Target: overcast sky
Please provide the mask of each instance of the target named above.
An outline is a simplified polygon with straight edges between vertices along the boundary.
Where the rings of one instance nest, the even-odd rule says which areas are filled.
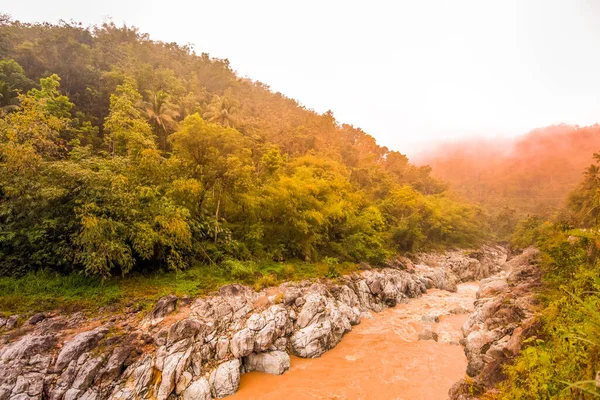
[[[95,1],[68,0],[38,1],[18,0],[1,4],[0,11],[22,21],[41,21],[76,20],[88,24],[98,24],[110,16],[114,22],[137,26],[156,40],[194,44],[197,52],[228,59],[239,74],[262,82],[320,112],[331,109],[338,120],[363,128],[382,144],[410,155],[431,144],[473,135],[490,136],[513,136],[537,127],[562,122],[584,125],[600,122],[600,1],[592,0],[468,0],[354,1],[344,0],[262,1],[240,0],[218,1],[113,0]]]

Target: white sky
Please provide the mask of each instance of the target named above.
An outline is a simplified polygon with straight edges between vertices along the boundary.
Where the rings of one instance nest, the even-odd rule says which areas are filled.
[[[516,136],[536,127],[562,122],[584,125],[600,122],[600,0],[471,0],[351,1],[347,0],[259,1],[240,0],[218,1],[113,0],[95,1],[67,0],[41,1],[4,1],[0,10],[22,21],[56,21],[74,19],[85,24],[98,24],[109,16],[116,22],[136,26],[156,40],[195,44],[196,51],[227,59],[239,74],[258,80],[320,112],[331,109],[338,120],[363,128],[382,144],[410,155],[439,142],[470,136]]]

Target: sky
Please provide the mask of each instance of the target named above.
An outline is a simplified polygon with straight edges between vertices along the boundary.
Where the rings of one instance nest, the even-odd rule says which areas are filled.
[[[436,144],[472,137],[513,137],[538,127],[559,123],[589,125],[600,121],[600,23],[600,0],[440,0],[382,1],[325,0],[281,1],[254,0],[204,1],[111,0],[97,1],[65,0],[42,1],[20,0],[1,4],[0,10],[23,22],[73,20],[97,25],[110,18],[117,24],[126,23],[150,34],[152,39],[194,45],[197,52],[228,59],[238,74],[264,83],[318,112],[332,111],[338,121],[359,127],[374,136],[380,144],[410,155],[419,153]]]

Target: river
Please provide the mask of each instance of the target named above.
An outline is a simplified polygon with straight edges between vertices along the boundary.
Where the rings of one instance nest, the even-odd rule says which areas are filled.
[[[347,334],[337,346],[319,358],[311,359],[291,358],[291,369],[279,377],[257,372],[243,374],[237,394],[226,398],[232,400],[267,400],[284,399],[288,400],[321,399],[341,400],[346,399],[425,400],[447,399],[448,388],[465,375],[467,362],[462,346],[457,344],[462,336],[460,329],[469,314],[449,314],[451,310],[462,308],[471,311],[479,285],[474,282],[459,285],[457,293],[431,289],[421,297],[372,315],[372,319],[365,318]],[[438,342],[431,340],[419,340],[419,333],[427,328],[439,334]],[[421,317],[441,315],[439,322],[424,322]]]

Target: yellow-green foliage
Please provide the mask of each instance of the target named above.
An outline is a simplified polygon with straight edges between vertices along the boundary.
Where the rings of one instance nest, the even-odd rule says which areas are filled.
[[[520,237],[538,236],[536,243],[542,252],[541,267],[544,274],[544,287],[540,296],[544,306],[539,319],[540,327],[535,335],[525,340],[523,349],[514,363],[506,368],[508,380],[500,385],[501,393],[496,397],[503,399],[560,399],[585,398],[586,391],[594,392],[594,384],[583,382],[593,380],[600,366],[600,296],[600,263],[594,255],[597,251],[598,234],[578,235],[577,231],[561,229],[559,225],[541,224],[545,228],[540,232],[540,224],[528,224],[534,232],[526,235],[521,226]]]
[[[0,36],[4,38],[0,64],[0,89],[7,100],[0,114],[0,275],[12,275],[44,269],[106,277],[139,271],[180,270],[196,263],[219,264],[236,280],[251,282],[254,276],[252,262],[296,259],[314,263],[328,256],[343,262],[382,264],[391,253],[436,247],[475,245],[487,234],[480,209],[452,197],[445,185],[432,177],[430,168],[411,165],[405,155],[377,145],[374,139],[360,129],[338,123],[331,112],[317,114],[255,82],[237,78],[226,61],[195,54],[188,48],[153,41],[129,28],[106,24],[94,29],[6,22],[0,25]],[[26,42],[37,60],[25,59],[19,48]],[[278,271],[281,278],[306,271]],[[328,276],[338,275],[337,267],[331,267]],[[39,80],[39,87],[32,88],[33,79]]]
[[[275,286],[278,284],[277,279],[274,275],[270,274],[266,275],[264,275],[257,280],[254,285],[254,290],[259,291],[265,288]]]

